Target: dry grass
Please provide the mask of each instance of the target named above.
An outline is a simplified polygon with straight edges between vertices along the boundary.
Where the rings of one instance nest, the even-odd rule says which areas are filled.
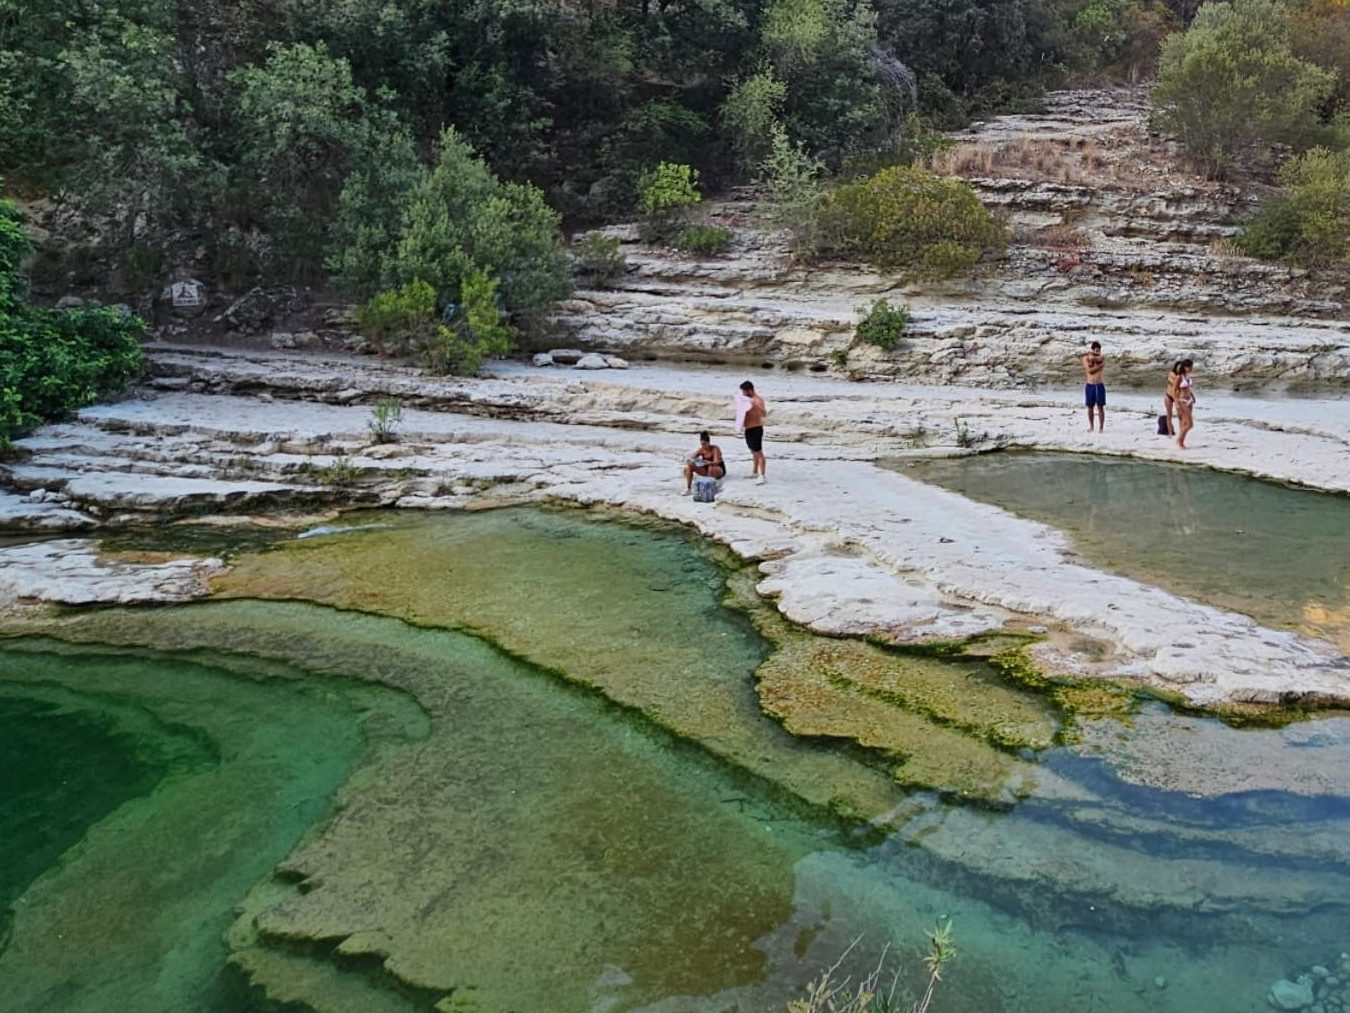
[[[1026,236],[1026,242],[1030,245],[1055,250],[1081,252],[1089,248],[1090,242],[1086,233],[1067,224],[1058,224],[1029,231]]]
[[[1118,180],[1122,167],[1110,144],[1098,138],[1078,136],[1060,139],[1026,137],[995,145],[968,142],[935,154],[930,160],[929,167],[939,174],[974,178],[999,176],[1084,185],[1093,185]]]

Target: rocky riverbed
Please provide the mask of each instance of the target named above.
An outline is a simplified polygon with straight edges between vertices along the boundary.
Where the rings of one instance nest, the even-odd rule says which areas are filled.
[[[1030,626],[1045,627],[1034,657],[1050,671],[1130,680],[1168,690],[1198,706],[1350,701],[1350,665],[1333,644],[1294,632],[1266,629],[1246,617],[1085,566],[1059,532],[906,477],[877,463],[901,457],[1024,447],[1178,460],[1184,453],[1152,432],[1152,398],[1126,395],[1115,399],[1105,434],[1087,434],[1074,392],[1007,393],[933,387],[850,384],[828,378],[776,374],[761,381],[772,409],[770,483],[752,486],[729,425],[729,398],[740,373],[651,367],[593,373],[509,365],[480,380],[439,380],[412,369],[332,358],[165,348],[154,350],[149,383],[126,401],[96,407],[20,442],[7,468],[3,512],[9,527],[46,531],[135,524],[150,518],[368,504],[428,509],[555,501],[651,514],[685,523],[761,564],[760,592],[774,598],[785,615],[821,632],[875,635],[897,643],[933,641]],[[1217,396],[1208,400],[1186,461],[1337,492],[1349,492],[1350,404],[1334,400],[1267,401]],[[723,441],[733,468],[716,505],[698,504],[681,495],[680,461],[705,426]],[[49,584],[33,579],[26,548],[0,551],[9,602],[52,596]],[[374,443],[368,430],[371,403],[390,396],[406,405],[397,443]],[[188,573],[167,583],[153,575],[128,577],[190,598],[200,586]]]

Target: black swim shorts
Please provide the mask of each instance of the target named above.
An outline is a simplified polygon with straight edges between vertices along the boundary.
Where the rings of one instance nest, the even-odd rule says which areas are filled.
[[[753,453],[757,453],[762,451],[764,430],[762,426],[747,428],[744,433],[745,442],[749,450]]]

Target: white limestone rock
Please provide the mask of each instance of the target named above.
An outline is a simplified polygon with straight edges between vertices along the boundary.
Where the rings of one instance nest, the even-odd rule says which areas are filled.
[[[593,370],[610,368],[605,356],[598,353],[586,353],[574,364],[573,368],[585,370]]]
[[[555,361],[552,355],[547,352],[540,352],[534,354],[531,361],[533,366],[538,367],[550,367],[554,365]]]

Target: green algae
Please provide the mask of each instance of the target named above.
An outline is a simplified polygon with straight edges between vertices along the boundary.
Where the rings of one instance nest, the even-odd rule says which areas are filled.
[[[6,1010],[29,1011],[181,1010],[188,995],[199,1010],[237,1009],[220,937],[230,922],[232,904],[330,810],[330,799],[364,750],[361,714],[372,709],[394,718],[384,694],[375,699],[356,687],[316,689],[294,679],[243,679],[199,663],[138,648],[133,654],[107,647],[82,647],[38,639],[15,639],[0,645],[0,699],[44,699],[114,732],[136,755],[152,758],[153,780],[91,822],[14,900],[10,941],[0,957],[0,978],[6,982]],[[45,821],[47,799],[31,799],[33,818]],[[76,762],[96,759],[76,746]]]
[[[125,802],[148,793],[170,768],[199,752],[202,744],[159,723],[149,730],[137,726],[154,720],[121,707],[116,720],[102,707],[55,685],[31,685],[26,687],[0,682],[0,825],[6,830],[0,837],[0,953],[5,948],[12,920],[11,904],[42,874],[83,838],[88,829]]]
[[[293,666],[330,684],[371,681],[410,693],[432,718],[425,737],[412,746],[389,745],[346,783],[337,813],[245,897],[230,936],[233,963],[275,1002],[315,1002],[327,1010],[397,1009],[402,993],[452,995],[459,1008],[549,1010],[586,1008],[608,965],[622,968],[624,1000],[753,984],[764,975],[764,956],[752,944],[791,914],[792,863],[820,844],[819,832],[765,797],[764,785],[648,727],[620,708],[503,655],[478,638],[299,603],[225,601],[170,608],[104,610],[66,617],[61,636],[148,644],[192,658],[235,656],[237,665]]]
[[[302,600],[401,619],[430,628],[459,629],[483,638],[510,655],[592,690],[801,798],[855,820],[871,820],[895,811],[904,794],[887,774],[823,744],[794,737],[761,711],[751,675],[770,648],[744,617],[721,606],[725,572],[688,534],[652,525],[601,524],[575,512],[507,509],[467,514],[405,515],[375,512],[348,516],[353,524],[380,523],[380,528],[306,539],[263,553],[241,556],[215,584],[218,597]]]
[[[1225,1013],[1263,1007],[1264,988],[1302,955],[1307,941],[1343,937],[1348,924],[1325,899],[1343,892],[1343,876],[1303,870],[1306,863],[1343,855],[1339,822],[1291,827],[1277,842],[1259,821],[1234,834],[1154,792],[1114,797],[1095,775],[1063,793],[1064,750],[1049,750],[1032,797],[1007,813],[969,806],[908,806],[901,837],[863,850],[848,849],[792,797],[826,766],[773,770],[789,749],[741,765],[738,752],[789,734],[763,715],[751,734],[727,720],[722,765],[654,727],[684,726],[679,698],[650,703],[620,678],[628,636],[698,628],[719,617],[754,649],[712,652],[757,710],[752,674],[787,649],[793,681],[806,678],[821,646],[826,687],[914,719],[915,752],[890,755],[842,736],[822,744],[850,777],[864,770],[897,797],[908,764],[916,786],[963,784],[960,767],[923,741],[944,731],[996,761],[1014,760],[1013,741],[1039,742],[1032,713],[1064,721],[1057,683],[1012,653],[1034,642],[1024,635],[943,645],[943,663],[990,687],[977,722],[951,710],[967,685],[906,675],[918,652],[811,637],[754,597],[750,570],[731,574],[731,593],[749,589],[748,609],[727,616],[718,604],[725,579],[691,540],[648,533],[662,547],[644,564],[608,524],[603,532],[561,535],[584,543],[563,556],[572,576],[550,574],[510,602],[525,615],[509,632],[513,658],[481,641],[380,617],[286,602],[242,599],[171,608],[69,612],[44,627],[70,639],[150,645],[249,683],[280,677],[314,688],[361,682],[399,688],[431,716],[416,745],[371,733],[381,717],[366,713],[369,761],[346,781],[333,816],[244,897],[228,936],[231,960],[272,1003],[342,1011],[560,1009],[780,1010],[802,981],[833,961],[852,939],[915,941],[940,913],[955,915],[963,951],[941,998],[952,1013],[1020,1013],[1037,1008]],[[1252,877],[1251,910],[1173,913],[1158,896],[1176,890],[1185,906],[1204,905],[1208,885]],[[558,664],[530,665],[562,630],[619,660],[574,673]],[[613,582],[608,615],[568,602],[567,578],[586,596],[592,579]],[[546,572],[558,517],[545,516],[533,532],[493,531],[530,542]],[[1002,692],[1029,708],[1004,740],[996,719]],[[683,673],[655,672],[699,690],[718,668],[712,661]],[[1230,953],[1207,949],[1217,921],[1242,944]],[[456,592],[465,611],[492,617],[494,631],[499,615]],[[591,570],[580,561],[608,552],[621,564]],[[1297,915],[1318,904],[1316,917],[1263,921],[1268,910]],[[408,581],[444,579],[417,562]],[[831,798],[829,781],[806,793],[814,803]],[[331,536],[347,543],[384,534],[370,531]],[[173,1008],[208,1008],[194,992]],[[654,580],[645,592],[623,566]],[[614,685],[625,688],[627,702],[609,703]],[[321,582],[332,574],[325,564],[307,571]],[[642,595],[667,597],[665,613]],[[1012,796],[1018,783],[994,780]]]

